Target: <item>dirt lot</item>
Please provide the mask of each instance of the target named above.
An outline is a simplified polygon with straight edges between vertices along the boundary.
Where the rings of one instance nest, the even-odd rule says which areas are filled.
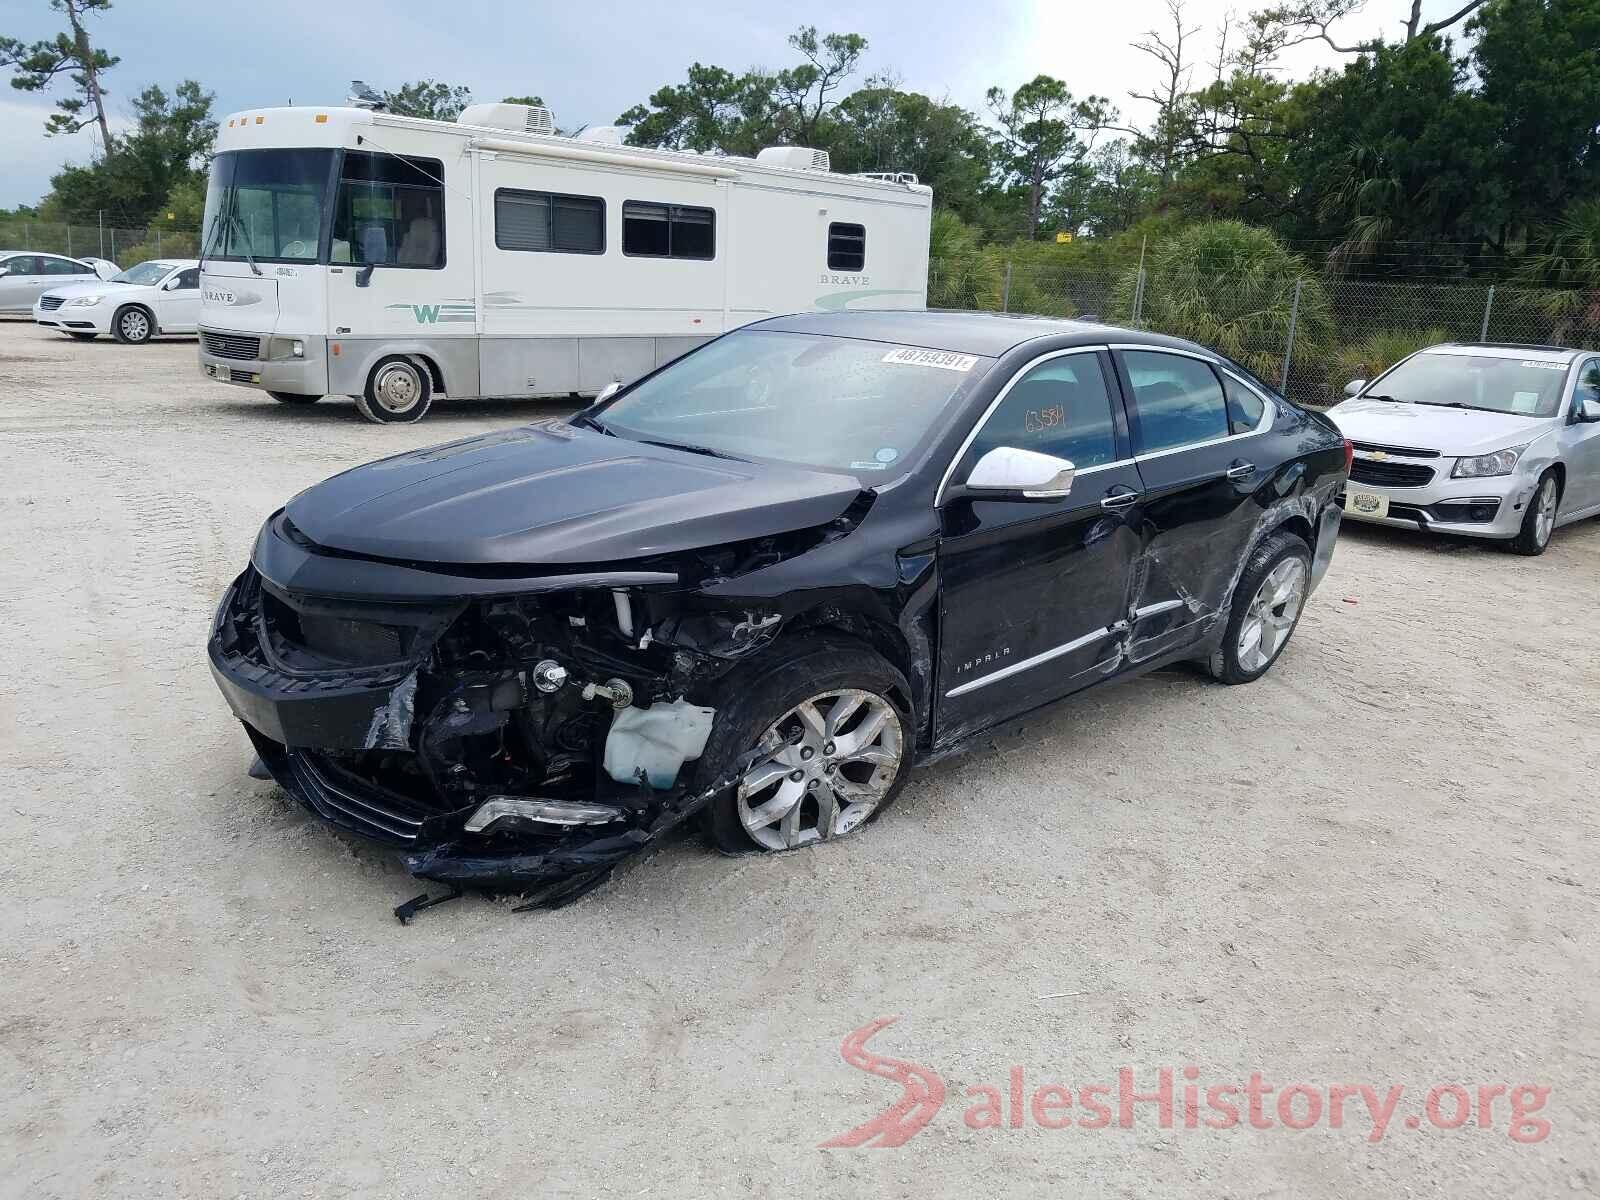
[[[445,406],[420,427],[377,429],[339,400],[302,412],[198,377],[193,343],[79,345],[15,322],[0,324],[0,831],[0,1162],[4,1196],[891,1195],[1091,1193],[1116,1195],[1595,1194],[1600,1186],[1600,937],[1596,937],[1600,521],[1561,532],[1543,559],[1371,529],[1349,530],[1286,655],[1262,683],[1230,690],[1177,670],[1085,697],[966,757],[922,772],[883,821],[846,842],[778,858],[726,860],[688,838],[633,866],[571,909],[527,915],[472,897],[398,926],[389,909],[422,889],[381,854],[332,836],[246,769],[246,741],[213,688],[202,651],[212,607],[269,510],[316,479],[379,454],[531,419],[537,405]],[[839,1045],[852,1029],[898,1014],[869,1049],[919,1064],[945,1085],[943,1110],[900,1147],[819,1148],[900,1098],[900,1085],[846,1064]],[[1207,1087],[1245,1082],[1263,1076],[1262,1128],[1208,1129]],[[1514,1140],[1509,1096],[1491,1093],[1479,1127],[1479,1085],[1548,1086],[1545,1138]],[[1074,1127],[1052,1131],[1011,1100],[1014,1065],[1026,1096],[1048,1083],[1072,1088]],[[1330,1084],[1405,1089],[1381,1138],[1359,1094],[1331,1128]],[[1145,1094],[1174,1069],[1174,1128],[1146,1101],[1119,1127],[1119,1069]],[[1305,1132],[1283,1128],[1276,1101],[1295,1082],[1319,1089],[1322,1118]],[[1079,1128],[1084,1085],[1108,1086],[1111,1128]],[[962,1114],[984,1105],[993,1086],[1005,1112],[1001,1128],[972,1128]],[[1434,1084],[1465,1086],[1471,1119],[1455,1130],[1455,1092],[1424,1102]],[[1196,1067],[1199,1127],[1185,1128],[1184,1067]]]

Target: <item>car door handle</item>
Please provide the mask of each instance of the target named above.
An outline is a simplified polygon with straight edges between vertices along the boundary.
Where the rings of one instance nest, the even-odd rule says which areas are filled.
[[[1256,468],[1253,463],[1241,462],[1229,468],[1226,472],[1226,477],[1231,480],[1246,478],[1255,472]]]
[[[1140,493],[1131,490],[1109,493],[1100,502],[1101,507],[1106,510],[1120,510],[1130,507],[1140,499]]]

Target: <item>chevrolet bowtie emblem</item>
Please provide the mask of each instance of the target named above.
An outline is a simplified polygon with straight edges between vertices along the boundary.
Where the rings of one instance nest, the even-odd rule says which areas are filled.
[[[1386,452],[1379,450],[1381,451],[1372,451],[1369,456],[1374,460],[1381,461],[1386,460],[1389,456]]]

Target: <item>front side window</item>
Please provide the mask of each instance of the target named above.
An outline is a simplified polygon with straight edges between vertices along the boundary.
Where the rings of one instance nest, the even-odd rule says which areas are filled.
[[[404,157],[388,154],[347,151],[335,203],[330,258],[333,263],[438,269],[445,265],[443,164],[437,159]]]
[[[1580,405],[1585,401],[1600,403],[1600,358],[1590,358],[1581,369],[1575,392],[1575,403]]]
[[[173,290],[193,290],[199,288],[199,268],[189,268],[182,271],[177,275]]]
[[[1489,355],[1424,352],[1411,357],[1383,376],[1362,395],[1411,404],[1459,407],[1534,417],[1554,417],[1560,406],[1568,371],[1568,363]]]
[[[330,149],[274,149],[224,152],[214,158],[209,172],[200,256],[234,261],[313,262],[318,260],[328,179],[334,151]]]
[[[623,205],[623,251],[624,255],[708,260],[714,257],[715,212],[709,208],[627,201]]]
[[[501,250],[599,254],[605,250],[605,206],[602,198],[506,189],[498,189],[495,194],[495,244]]]
[[[995,448],[1004,446],[1030,450],[1070,460],[1078,470],[1115,461],[1117,456],[1111,397],[1098,354],[1087,352],[1053,358],[1029,370],[1008,392],[975,439],[969,455],[973,461]]]
[[[79,273],[78,265],[69,260],[50,257],[41,258],[42,268],[41,273],[47,275],[71,275]]]
[[[608,431],[637,440],[693,447],[744,459],[772,460],[852,474],[879,485],[902,475],[928,443],[950,404],[973,388],[993,362],[988,358],[840,337],[770,331],[735,332],[704,346],[628,389],[596,411]]]
[[[861,272],[865,266],[865,245],[866,235],[864,225],[848,223],[834,222],[828,228],[827,264],[830,270]]]
[[[1136,453],[1147,454],[1228,436],[1230,431],[1228,411],[1223,389],[1215,372],[1204,361],[1175,354],[1128,350],[1123,357],[1134,395]]]

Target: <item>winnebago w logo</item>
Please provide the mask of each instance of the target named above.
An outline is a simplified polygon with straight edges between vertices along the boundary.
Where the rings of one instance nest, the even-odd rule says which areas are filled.
[[[877,1019],[847,1035],[841,1045],[841,1054],[847,1064],[900,1085],[904,1091],[902,1097],[874,1117],[848,1131],[819,1144],[821,1148],[870,1146],[899,1147],[927,1125],[941,1108],[945,1093],[944,1083],[937,1074],[923,1066],[870,1052],[864,1047],[871,1037],[896,1021],[898,1016]]]
[[[427,325],[449,323],[475,323],[475,303],[471,301],[447,301],[442,303],[422,304],[394,303],[386,306],[387,311],[410,312],[418,325]]]

